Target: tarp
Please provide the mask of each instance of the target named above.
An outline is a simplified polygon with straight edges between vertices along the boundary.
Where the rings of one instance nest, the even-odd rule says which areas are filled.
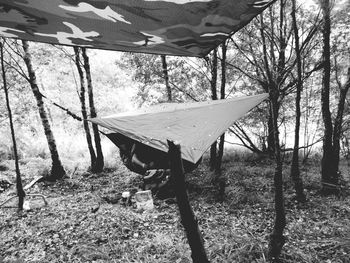
[[[51,0],[0,0],[0,36],[48,43],[80,46],[123,51],[188,56],[196,56],[203,57],[234,33],[243,27],[252,19],[266,8],[274,0],[200,0],[194,1],[184,0]]]
[[[210,146],[220,136],[241,117],[269,96],[265,93],[260,95],[246,96],[231,99],[211,101],[191,103],[170,103],[158,105],[145,110],[139,110],[135,112],[90,119],[90,121],[106,128],[112,131],[117,132],[156,149],[167,152],[168,148],[167,140],[175,141],[179,143],[181,147],[182,158],[191,162],[196,163]]]

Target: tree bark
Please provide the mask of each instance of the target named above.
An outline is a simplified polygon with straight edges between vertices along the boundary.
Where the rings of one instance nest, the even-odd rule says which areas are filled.
[[[225,137],[225,133],[220,136],[217,157],[215,167],[215,172],[216,174],[215,179],[218,185],[218,194],[219,192],[218,198],[220,202],[224,201],[225,197],[225,191],[226,179],[222,173],[222,161],[224,150]],[[227,50],[225,41],[221,46],[222,48],[221,71],[221,82],[220,95],[220,99],[225,99],[226,93],[225,95],[226,81],[226,48]]]
[[[32,65],[28,42],[22,39],[23,48],[25,53],[23,58],[27,68],[29,76],[29,82],[33,93],[35,98],[36,98],[39,114],[41,118],[42,123],[48,144],[51,156],[52,162],[52,166],[50,176],[47,177],[46,180],[54,181],[62,178],[66,174],[59,157],[55,140],[47,115],[42,98],[42,94],[40,92],[37,82],[35,72]]]
[[[340,87],[340,95],[338,103],[337,111],[337,115],[334,122],[333,142],[334,158],[334,162],[335,168],[338,174],[337,173],[337,177],[339,173],[340,149],[340,141],[342,133],[343,116],[344,112],[346,97],[350,87],[350,66],[347,71],[347,81],[343,87]]]
[[[221,81],[220,96],[220,100],[225,99],[226,93],[225,95],[226,79],[226,48],[226,43],[223,43],[221,47],[222,47],[222,51],[221,68]],[[216,171],[221,170],[221,166],[224,148],[225,133],[220,138],[218,151],[217,156],[216,167]]]
[[[78,71],[80,82],[80,95],[79,97],[81,105],[81,110],[83,118],[83,125],[86,137],[88,147],[90,156],[90,168],[91,170],[94,166],[95,168],[96,159],[96,155],[93,147],[91,135],[89,125],[87,121],[86,121],[88,117],[86,108],[85,97],[85,85],[84,74],[81,67],[80,52],[79,47],[74,47],[75,57],[75,63]]]
[[[8,91],[6,74],[5,70],[4,61],[4,57],[3,44],[4,43],[0,42],[0,51],[1,61],[2,75],[4,92],[5,92],[6,103],[10,125],[11,134],[13,145],[13,149],[15,160],[16,181],[16,185],[18,200],[18,208],[19,210],[23,210],[23,206],[25,195],[25,193],[23,187],[21,176],[19,165],[19,161],[16,141],[14,128],[12,114],[9,97]]]
[[[269,258],[273,258],[277,259],[281,253],[285,240],[283,233],[286,223],[284,204],[283,188],[282,169],[282,162],[279,141],[279,132],[276,118],[278,109],[277,104],[278,95],[277,94],[276,88],[274,89],[270,89],[270,105],[272,113],[274,130],[275,148],[275,161],[276,165],[274,175],[274,185],[275,215],[275,219],[273,231],[270,236],[269,249]]]
[[[332,142],[333,132],[333,127],[330,109],[330,77],[331,73],[330,48],[331,20],[330,15],[330,10],[331,8],[329,0],[321,0],[321,6],[323,18],[323,26],[322,30],[323,38],[323,69],[324,69],[322,81],[321,100],[321,110],[323,119],[324,127],[323,152],[323,155],[321,163],[321,170],[322,192],[325,194],[330,194],[338,192],[337,188],[339,183],[337,171],[337,166],[335,162],[334,155],[334,151]]]
[[[263,87],[265,91],[270,92],[271,84],[272,86],[274,82],[273,79],[273,75],[270,68],[267,51],[267,47],[264,28],[265,27],[264,22],[263,16],[261,13],[260,18],[260,32],[262,43],[263,53],[263,57],[264,65],[266,73],[266,83],[265,81]],[[270,157],[272,157],[275,152],[275,147],[274,130],[273,117],[272,107],[269,108],[268,123],[267,145],[268,154],[269,152]]]
[[[91,75],[89,59],[86,52],[86,48],[82,48],[82,53],[84,61],[84,70],[85,68],[88,90],[89,101],[90,113],[90,117],[93,118],[97,117],[95,105],[94,106],[93,91],[92,80]],[[99,132],[98,127],[96,124],[92,124],[92,125],[94,136],[96,151],[96,162],[94,167],[92,167],[92,171],[97,172],[101,172],[103,171],[104,163],[104,159],[101,145],[101,141]]]
[[[169,82],[168,68],[167,66],[166,57],[165,55],[161,55],[162,63],[163,75],[165,82],[166,89],[167,93],[167,99],[170,103],[172,100],[172,93],[171,88]]]
[[[267,140],[267,152],[271,158],[272,156],[273,158],[275,150],[274,139],[274,131],[273,124],[272,113],[270,109],[269,110],[268,122],[267,125],[268,129]]]
[[[291,14],[292,18],[293,28],[295,39],[295,47],[297,67],[297,77],[296,96],[295,105],[296,109],[295,118],[296,118],[295,125],[295,133],[293,154],[292,158],[291,171],[291,176],[294,183],[294,187],[296,192],[296,197],[297,201],[302,202],[306,202],[306,197],[304,193],[302,179],[300,174],[299,161],[299,138],[300,126],[301,110],[300,108],[301,92],[303,88],[302,75],[301,53],[299,43],[299,35],[296,18],[296,0],[292,0],[292,12]]]
[[[272,259],[278,259],[283,247],[285,240],[283,233],[286,223],[284,204],[283,187],[282,166],[281,149],[280,151],[278,120],[280,91],[279,86],[282,81],[284,68],[285,68],[285,52],[286,44],[284,36],[284,9],[285,1],[281,0],[280,6],[279,29],[280,36],[279,37],[279,53],[277,69],[275,73],[276,76],[273,77],[270,70],[268,75],[269,83],[268,87],[270,99],[270,110],[272,121],[274,144],[275,163],[274,182],[275,219],[273,231],[270,237],[268,256]],[[262,27],[261,34],[265,40],[264,31]],[[265,50],[264,60],[267,61],[266,58],[267,55]],[[266,51],[266,45],[264,48]]]
[[[217,92],[217,70],[218,62],[217,49],[214,49],[213,52],[212,62],[211,71],[211,82],[212,100],[216,100],[218,99]],[[214,171],[216,166],[217,158],[217,141],[216,141],[211,145],[210,150],[210,161],[209,163],[211,172],[212,171]]]
[[[204,242],[199,228],[198,226],[198,222],[189,203],[188,196],[185,185],[185,179],[181,155],[180,145],[174,143],[168,140],[169,150],[168,155],[169,157],[171,173],[171,179],[174,184],[174,188],[181,219],[182,224],[184,227],[190,247],[192,252],[191,257],[194,263],[209,263],[204,246]]]

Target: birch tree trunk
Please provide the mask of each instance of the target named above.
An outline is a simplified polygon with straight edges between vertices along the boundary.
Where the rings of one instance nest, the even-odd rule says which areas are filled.
[[[81,66],[80,53],[79,47],[74,47],[75,57],[75,63],[78,71],[80,82],[80,93],[79,97],[81,105],[81,110],[83,118],[83,125],[86,137],[88,147],[90,156],[90,168],[91,170],[94,166],[95,168],[96,159],[96,155],[93,147],[91,134],[89,126],[89,123],[86,121],[88,117],[86,108],[85,95],[85,83],[84,74]]]
[[[82,53],[84,61],[84,67],[86,74],[87,83],[89,100],[90,113],[90,117],[93,118],[97,117],[96,109],[94,104],[93,93],[93,89],[91,73],[89,59],[86,52],[86,48],[82,48]],[[96,152],[96,162],[94,167],[92,167],[92,171],[97,172],[101,172],[103,171],[104,163],[104,159],[101,145],[101,141],[99,132],[98,127],[96,124],[92,124],[92,125],[94,136]]]
[[[54,181],[62,178],[66,174],[59,157],[55,140],[54,135],[51,128],[45,108],[41,93],[38,86],[36,77],[35,72],[32,65],[28,42],[22,39],[22,43],[24,51],[24,56],[23,58],[27,68],[29,77],[29,82],[33,93],[36,100],[39,113],[42,123],[48,144],[49,149],[51,156],[52,162],[52,166],[50,175],[45,179],[47,180]]]

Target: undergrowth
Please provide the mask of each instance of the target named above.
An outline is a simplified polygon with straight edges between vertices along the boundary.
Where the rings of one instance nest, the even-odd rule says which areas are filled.
[[[47,196],[49,206],[44,206],[40,199],[28,199],[32,209],[18,214],[14,208],[0,209],[0,262],[13,262],[20,260],[24,262],[163,262],[180,263],[191,262],[190,251],[185,234],[180,221],[176,204],[172,198],[162,200],[155,198],[155,209],[150,212],[139,212],[133,206],[123,206],[120,200],[121,192],[128,190],[133,192],[137,190],[141,182],[140,176],[128,171],[115,156],[117,152],[113,152],[106,158],[106,170],[99,174],[87,173],[89,165],[84,159],[76,160],[62,159],[70,178],[56,183],[41,183],[30,191],[39,192]],[[272,230],[274,217],[273,184],[274,163],[270,160],[236,154],[229,154],[224,157],[223,172],[227,180],[225,201],[221,203],[216,201],[216,190],[211,183],[214,175],[209,171],[206,160],[191,174],[187,175],[187,180],[191,203],[203,235],[207,252],[211,262],[267,262],[267,248],[269,235]],[[318,195],[319,183],[319,167],[311,164],[301,169],[308,198],[307,204],[299,205],[293,201],[294,192],[289,179],[289,166],[285,166],[283,171],[287,220],[285,235],[287,239],[281,258],[281,262],[349,262],[350,248],[350,198],[345,189],[341,197],[323,197]],[[21,159],[21,170],[26,184],[36,175],[45,175],[50,169],[50,160],[39,158]],[[0,165],[9,168],[1,173],[14,183],[13,161],[5,161]],[[4,199],[6,193],[2,193],[0,201]]]

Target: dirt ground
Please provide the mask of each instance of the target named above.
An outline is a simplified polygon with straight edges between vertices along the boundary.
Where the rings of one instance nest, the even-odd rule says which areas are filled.
[[[154,197],[155,208],[151,211],[137,211],[135,205],[125,206],[120,199],[121,193],[127,191],[135,192],[141,181],[139,176],[128,171],[118,163],[101,174],[90,174],[79,168],[73,174],[74,168],[69,169],[70,178],[56,183],[39,183],[28,192],[44,194],[48,203],[46,207],[40,198],[27,198],[31,209],[18,213],[16,208],[0,208],[0,262],[163,262],[180,263],[191,262],[190,249],[179,216],[176,202],[174,198],[159,199]],[[265,262],[269,235],[272,229],[274,216],[272,178],[274,166],[270,163],[238,160],[234,163],[224,162],[224,172],[228,180],[226,191],[226,202],[218,203],[215,198],[215,190],[210,183],[210,173],[205,164],[187,177],[191,203],[203,235],[208,256],[211,262]],[[293,192],[285,169],[285,188],[287,223],[285,234],[287,241],[284,247],[280,262],[350,262],[350,196],[345,189],[339,197],[323,197],[318,194],[317,168],[311,166],[303,171],[308,199],[307,204],[299,205],[292,200]],[[49,169],[49,161],[39,160],[22,161],[21,165],[24,180],[27,184],[33,178],[33,174],[44,173]],[[13,162],[7,161],[2,164],[10,169],[1,172],[1,177],[14,182]],[[0,195],[0,203],[14,190],[13,186]],[[15,201],[8,205],[16,206]]]

